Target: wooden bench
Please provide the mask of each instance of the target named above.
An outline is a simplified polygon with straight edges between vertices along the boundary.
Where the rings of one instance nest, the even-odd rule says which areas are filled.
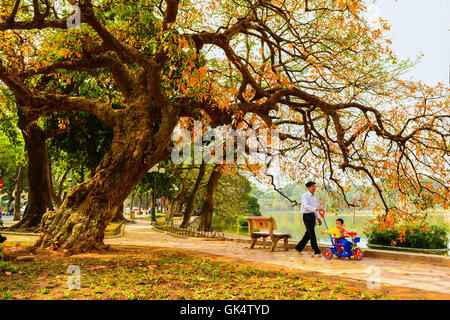
[[[247,216],[249,217],[245,217],[248,222],[248,226],[249,234],[252,240],[251,244],[250,249],[254,248],[256,243],[259,238],[263,238],[263,246],[265,249],[266,239],[268,237],[270,237],[272,242],[271,251],[274,251],[276,247],[279,240],[284,238],[284,247],[285,251],[288,251],[288,239],[291,238],[291,235],[286,233],[276,233],[273,231],[277,229],[275,220],[271,217]],[[261,231],[262,230],[268,230],[266,231]],[[254,231],[258,229],[259,231]]]

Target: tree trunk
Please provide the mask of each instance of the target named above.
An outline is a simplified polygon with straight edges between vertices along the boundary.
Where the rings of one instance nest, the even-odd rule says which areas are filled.
[[[169,223],[173,221],[173,219],[174,213],[182,211],[181,210],[181,208],[185,200],[186,195],[186,191],[184,185],[185,184],[180,184],[180,189],[176,196],[171,201],[171,203],[167,214],[166,215],[166,223]]]
[[[8,213],[12,205],[13,199],[14,199],[13,196],[14,191],[10,191],[8,194],[8,200],[9,198],[7,205],[7,211]]]
[[[21,216],[21,210],[20,212],[21,206],[21,195],[23,188],[22,184],[23,182],[23,177],[25,169],[25,165],[21,164],[19,168],[18,174],[15,182],[14,199],[14,214],[13,221],[19,221]]]
[[[115,222],[122,222],[129,221],[124,217],[123,212],[124,207],[123,202],[122,203],[118,208],[112,221]]]
[[[130,205],[130,215],[133,209],[135,194],[135,190],[133,190],[132,193]]]
[[[142,199],[143,193],[141,192],[138,197],[138,213],[141,214],[142,214]]]
[[[50,185],[49,160],[45,133],[40,127],[33,123],[23,124],[19,117],[19,127],[21,128],[25,143],[25,147],[28,155],[28,203],[22,220],[18,223],[9,228],[16,230],[32,229],[38,227],[44,213],[48,210],[52,210],[52,199]]]
[[[152,191],[152,215],[154,214],[156,218],[157,209],[156,204],[156,198],[155,191]]]
[[[189,225],[192,214],[194,209],[195,203],[200,186],[202,181],[205,174],[206,164],[203,160],[200,166],[198,174],[195,184],[191,193],[187,199],[186,204],[186,209],[183,216],[183,220],[180,226],[181,228],[185,228]]]
[[[62,197],[63,193],[64,185],[67,176],[70,171],[70,168],[68,168],[64,173],[60,179],[59,184],[58,191],[57,195],[55,190],[52,191],[54,191],[52,197],[53,195],[53,200],[55,203],[57,208],[61,205],[62,201]]]
[[[86,146],[88,162],[88,166],[90,173],[90,177],[93,177],[95,173],[96,167],[96,163],[95,159],[97,159],[97,154],[95,141],[94,140],[90,138],[86,138]]]
[[[47,174],[48,172],[48,178],[47,180],[49,185],[50,197],[50,201],[49,210],[54,210],[53,203],[53,196],[55,192],[54,188],[52,172],[52,165],[50,156],[48,154],[48,169]]]
[[[222,174],[221,165],[216,164],[209,178],[206,188],[205,192],[206,192],[203,203],[202,207],[201,216],[201,220],[200,224],[198,228],[199,231],[213,231],[212,226],[212,222],[213,210],[214,206],[215,194],[219,180]]]
[[[35,245],[41,247],[48,247],[73,253],[107,249],[103,242],[105,228],[114,217],[117,209],[123,202],[146,172],[152,167],[169,156],[170,152],[170,133],[176,125],[176,119],[170,123],[171,128],[160,128],[158,132],[164,130],[163,138],[155,137],[157,143],[153,142],[151,135],[152,130],[141,130],[149,126],[148,122],[136,123],[134,114],[132,119],[125,120],[119,127],[114,129],[115,137],[110,150],[98,166],[93,177],[77,185],[70,190],[62,205],[55,211],[50,211],[44,215],[41,225],[41,236]],[[136,118],[145,120],[144,115]]]

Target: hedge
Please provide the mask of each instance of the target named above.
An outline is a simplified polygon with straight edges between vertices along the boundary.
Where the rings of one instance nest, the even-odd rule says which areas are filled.
[[[401,226],[396,229],[382,227],[380,224],[375,224],[365,230],[364,232],[367,237],[369,244],[375,244],[379,245],[401,247],[427,249],[444,249],[448,247],[448,228],[445,224],[433,225],[427,225],[415,226],[407,225]]]

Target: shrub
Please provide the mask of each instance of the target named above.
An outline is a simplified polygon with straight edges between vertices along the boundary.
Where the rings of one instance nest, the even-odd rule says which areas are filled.
[[[237,220],[238,225],[242,228],[244,228],[248,227],[248,222],[245,218],[245,216],[239,216]]]
[[[402,247],[426,249],[444,249],[448,247],[448,228],[445,224],[433,225],[421,225],[417,226],[407,225],[401,226],[396,229],[387,228],[387,229],[378,224],[375,224],[364,231],[367,237],[369,244],[375,244],[380,245]]]

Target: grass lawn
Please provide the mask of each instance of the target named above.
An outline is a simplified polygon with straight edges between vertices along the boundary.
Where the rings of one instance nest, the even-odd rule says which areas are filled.
[[[110,222],[105,231],[105,234],[106,236],[115,235],[115,232],[118,227],[121,224],[118,222]]]
[[[167,248],[145,248],[127,247],[113,248],[105,253],[93,253],[66,257],[58,253],[45,250],[40,250],[34,254],[35,262],[17,262],[13,256],[25,255],[26,247],[18,247],[6,247],[4,251],[5,257],[14,260],[6,267],[0,265],[0,299],[377,299],[394,298],[377,291],[365,291],[362,287],[349,286],[341,282],[305,276],[294,272],[275,270],[235,262]],[[67,290],[67,280],[69,276],[66,272],[69,265],[78,265],[81,270],[81,289]]]

